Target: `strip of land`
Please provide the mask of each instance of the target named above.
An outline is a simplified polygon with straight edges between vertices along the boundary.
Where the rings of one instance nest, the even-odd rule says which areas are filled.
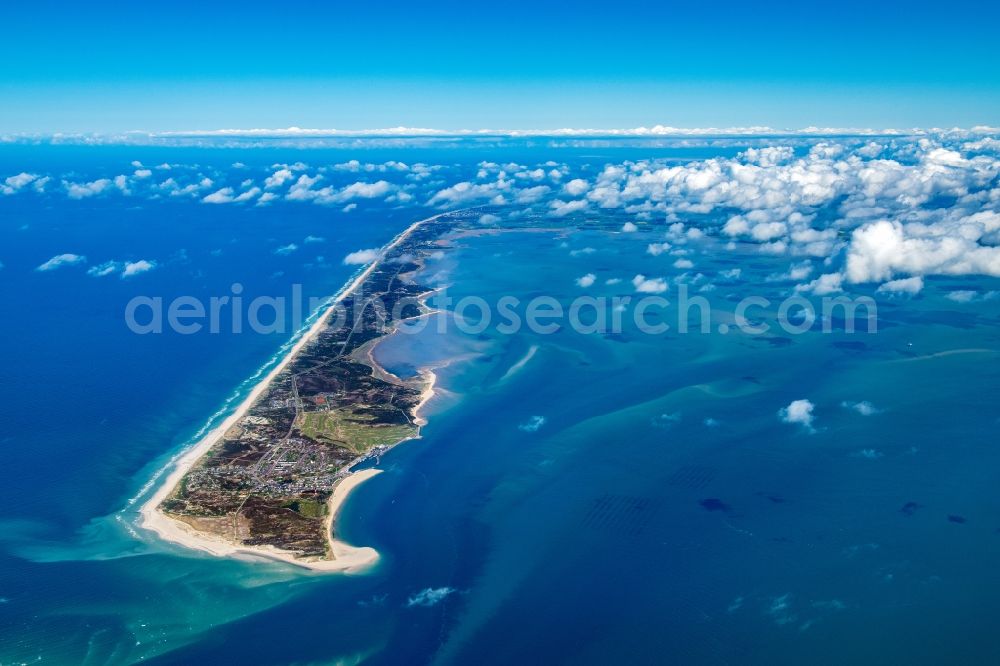
[[[419,437],[422,421],[418,411],[433,394],[433,373],[426,369],[413,379],[401,379],[375,364],[371,349],[401,321],[422,315],[426,310],[420,297],[429,291],[415,280],[427,257],[443,248],[442,236],[467,219],[467,212],[441,214],[413,224],[382,250],[381,256],[340,292],[331,305],[281,361],[252,391],[231,416],[179,458],[169,475],[141,509],[142,525],[166,540],[215,555],[267,557],[322,571],[361,572],[379,559],[375,549],[354,547],[335,537],[335,515],[352,489],[378,472],[372,469],[350,473],[359,461],[370,458],[403,441]]]

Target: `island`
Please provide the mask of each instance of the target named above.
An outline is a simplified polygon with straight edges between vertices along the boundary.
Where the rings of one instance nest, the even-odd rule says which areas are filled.
[[[379,252],[379,257],[345,287],[306,334],[224,423],[181,457],[166,480],[142,509],[142,525],[170,541],[219,555],[254,555],[274,558],[312,569],[351,572],[369,567],[379,557],[372,548],[355,548],[335,538],[334,517],[350,489],[377,473],[376,469],[351,470],[398,443],[419,437],[423,421],[417,412],[433,393],[433,373],[425,369],[412,378],[402,379],[381,368],[373,356],[373,347],[402,321],[429,312],[424,300],[432,291],[415,280],[427,259],[447,246],[445,234],[474,217],[467,210],[433,216],[412,225]]]

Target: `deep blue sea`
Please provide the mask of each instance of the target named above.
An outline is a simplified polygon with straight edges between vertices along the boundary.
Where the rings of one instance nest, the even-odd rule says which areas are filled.
[[[643,332],[627,321],[618,333],[581,334],[562,324],[554,333],[446,330],[394,335],[377,356],[401,376],[427,364],[437,368],[438,388],[422,438],[394,448],[378,464],[386,472],[358,487],[337,522],[340,537],[382,553],[376,570],[361,576],[315,575],[279,564],[216,559],[157,542],[135,526],[137,506],[165,464],[236,405],[306,322],[289,321],[277,332],[135,334],[126,324],[125,305],[134,297],[227,296],[278,296],[331,297],[359,268],[342,261],[352,251],[380,247],[407,226],[448,206],[498,204],[491,197],[429,201],[431,194],[503,168],[513,185],[496,211],[518,210],[559,194],[572,177],[597,182],[606,165],[655,159],[667,165],[736,157],[752,140],[716,142],[498,141],[342,142],[311,149],[285,146],[0,145],[0,180],[23,172],[51,178],[40,192],[20,191],[0,197],[0,663],[109,664],[422,664],[613,664],[994,663],[1000,647],[994,620],[1000,612],[1000,449],[996,435],[1000,413],[1000,279],[975,275],[927,275],[917,296],[855,288],[878,302],[878,333],[847,333],[838,321],[829,333],[746,335],[723,330],[738,299],[755,294],[777,302],[805,279],[780,275],[805,258],[695,234],[669,236],[670,224],[717,230],[732,211],[661,214],[654,209],[592,205],[582,216],[539,215],[535,230],[463,235],[422,277],[454,298],[547,295],[564,304],[579,295],[636,297],[636,275],[667,280],[665,322],[676,316],[678,286],[687,283],[718,306],[705,333]],[[319,173],[333,188],[323,201],[274,200],[264,205],[204,202],[213,191],[269,191],[264,179],[288,166],[288,184]],[[128,182],[72,199],[69,186],[122,175]],[[783,422],[779,411],[802,398],[814,407],[809,422]],[[377,196],[345,193],[350,184],[386,182]],[[77,256],[52,271],[37,268],[65,253]],[[756,316],[773,324],[786,315],[764,307]],[[126,276],[124,266],[141,260],[153,268]],[[667,240],[673,245],[669,259],[650,246]],[[927,205],[942,209],[955,201],[944,194]],[[209,178],[194,194],[171,194]],[[550,191],[524,194],[535,180]],[[637,231],[618,231],[634,218]]]

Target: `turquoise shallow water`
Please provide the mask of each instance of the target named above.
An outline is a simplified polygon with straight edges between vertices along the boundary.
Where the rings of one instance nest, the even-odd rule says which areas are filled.
[[[462,561],[485,549],[472,577],[446,580],[462,593],[449,603],[459,609],[439,655],[445,661],[501,663],[531,657],[579,662],[655,662],[665,653],[689,662],[722,661],[841,663],[882,653],[886,658],[924,660],[962,653],[975,660],[993,645],[983,618],[997,583],[989,563],[997,555],[997,501],[989,489],[997,458],[990,434],[998,419],[993,399],[997,380],[995,311],[978,312],[979,327],[945,313],[931,297],[921,306],[885,307],[878,335],[813,334],[768,341],[720,334],[647,336],[627,330],[617,339],[563,332],[526,341],[520,336],[494,338],[492,353],[445,373],[445,383],[462,395],[460,402],[432,422],[426,441],[398,450],[400,458],[437,459],[437,441],[450,438],[455,459],[435,464],[446,475],[481,477],[477,489],[460,493],[449,480],[420,491],[421,505],[473,508],[468,528],[479,536],[460,548]],[[557,239],[478,239],[463,250],[454,283],[463,294],[522,293],[522,285],[561,280],[568,292],[580,264]],[[804,395],[816,403],[815,433],[779,422],[777,409]],[[604,278],[635,267],[638,239],[600,258]],[[522,266],[539,266],[531,274],[504,272],[504,249],[515,248]],[[515,376],[499,380],[532,343],[539,350]],[[864,417],[842,403],[869,400],[879,412]],[[538,414],[546,420],[534,433],[517,429]],[[931,357],[946,349],[990,350]],[[430,509],[408,510],[416,521]],[[955,633],[971,637],[956,646]],[[585,233],[571,243],[588,243]]]
[[[943,298],[952,289],[996,289],[996,279],[932,277],[918,299],[878,297],[879,332],[752,336],[718,331],[739,298],[753,293],[778,300],[792,285],[764,279],[788,268],[788,259],[695,244],[694,267],[715,284],[710,332],[648,335],[627,324],[617,335],[579,334],[564,326],[553,334],[437,331],[437,320],[420,334],[396,334],[377,350],[386,366],[404,375],[423,365],[437,366],[439,389],[422,439],[399,446],[381,459],[382,474],[356,490],[338,523],[342,538],[379,549],[384,558],[369,576],[306,576],[292,568],[201,557],[135,537],[129,505],[154,473],[287,339],[288,335],[140,339],[119,333],[121,301],[153,285],[83,282],[71,275],[36,276],[29,268],[72,244],[46,241],[74,215],[99,221],[120,245],[108,254],[187,251],[158,277],[159,288],[223,290],[236,278],[262,293],[300,281],[314,294],[331,294],[355,269],[331,260],[321,268],[274,253],[274,247],[312,235],[325,237],[328,257],[381,244],[424,211],[377,208],[350,224],[322,208],[255,210],[251,229],[244,214],[197,209],[193,231],[152,205],[133,214],[106,203],[48,211],[6,209],[5,264],[0,280],[12,316],[5,330],[2,556],[0,560],[0,660],[69,663],[381,663],[800,663],[988,661],[998,647],[991,620],[998,611],[1000,502],[995,493],[1000,302],[959,303]],[[672,281],[665,296],[675,302],[681,270],[646,252],[663,227],[626,235],[591,225],[577,230],[466,236],[424,275],[453,298],[550,295],[565,304],[578,295],[635,295],[630,280],[639,273]],[[814,431],[780,421],[778,410],[803,397],[815,403]],[[574,280],[590,272],[595,283],[584,291]],[[44,296],[45,309],[15,309]],[[676,304],[657,316],[676,323]],[[868,416],[842,403],[873,405]],[[764,310],[759,318],[775,325],[776,313]],[[739,277],[718,277],[738,265]]]

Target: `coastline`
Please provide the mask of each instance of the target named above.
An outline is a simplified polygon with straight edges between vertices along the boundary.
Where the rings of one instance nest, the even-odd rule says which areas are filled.
[[[373,548],[353,546],[332,537],[332,529],[336,516],[351,491],[363,482],[377,475],[382,470],[368,469],[348,474],[336,484],[328,504],[327,539],[334,559],[309,561],[295,558],[294,553],[267,546],[240,546],[202,532],[170,517],[158,508],[188,471],[210,450],[223,434],[244,417],[256,401],[299,352],[325,327],[337,304],[354,292],[379,265],[383,257],[421,225],[436,219],[443,214],[438,214],[413,223],[382,248],[378,259],[372,262],[334,297],[322,314],[268,374],[258,382],[243,401],[222,423],[206,434],[172,463],[173,467],[140,510],[139,526],[154,533],[161,539],[184,547],[218,556],[248,556],[276,560],[315,571],[357,573],[375,564],[380,556]],[[418,412],[434,394],[435,374],[427,371],[421,374],[428,380],[414,413]],[[427,420],[417,417],[415,425],[423,425]]]

